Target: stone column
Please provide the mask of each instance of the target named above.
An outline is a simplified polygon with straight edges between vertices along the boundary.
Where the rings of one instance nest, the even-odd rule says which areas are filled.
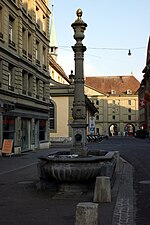
[[[82,15],[82,10],[78,9],[76,13],[78,18],[75,21],[72,25],[71,25],[74,30],[74,38],[76,41],[76,43],[72,48],[74,52],[75,68],[75,75],[74,80],[75,88],[74,95],[73,110],[72,114],[73,118],[73,121],[71,125],[73,133],[72,136],[72,142],[73,144],[71,152],[80,155],[84,155],[84,157],[87,153],[86,142],[87,141],[86,134],[86,129],[87,125],[86,120],[86,108],[85,104],[84,85],[84,67],[83,69],[84,52],[86,51],[86,47],[82,45],[82,41],[84,38],[84,31],[88,25],[81,19]]]

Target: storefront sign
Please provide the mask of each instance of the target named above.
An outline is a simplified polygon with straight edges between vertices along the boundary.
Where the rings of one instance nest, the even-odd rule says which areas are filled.
[[[11,154],[13,146],[13,140],[11,139],[4,139],[3,144],[2,151],[2,155],[3,153],[6,154]]]

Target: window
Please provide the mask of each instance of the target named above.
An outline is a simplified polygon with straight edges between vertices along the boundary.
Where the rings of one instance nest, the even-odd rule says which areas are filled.
[[[43,69],[46,69],[46,49],[43,45]]]
[[[96,134],[99,135],[99,128],[96,128]]]
[[[131,108],[130,109],[129,107],[128,112],[131,113]]]
[[[36,98],[40,99],[39,98],[39,94],[40,86],[40,81],[37,77],[36,79]]]
[[[131,120],[131,115],[128,115],[128,120]]]
[[[10,45],[14,47],[15,47],[14,39],[15,33],[15,29],[14,31],[15,27],[15,21],[13,17],[11,16],[9,16],[9,45]]]
[[[28,32],[28,59],[32,60],[32,36],[30,32]]]
[[[40,50],[40,46],[39,41],[36,41],[36,64],[39,65],[40,65],[40,60],[39,62],[40,58],[40,54],[39,56]]]
[[[45,140],[46,126],[46,120],[39,120],[39,140],[41,141]]]
[[[96,100],[96,105],[99,105],[99,100]]]
[[[4,39],[3,38],[2,25],[2,20],[3,22],[2,17],[2,9],[3,9],[1,5],[0,8],[0,38]]]
[[[27,53],[27,49],[26,36],[26,30],[23,26],[22,31],[22,51],[23,55],[25,55],[26,57]]]
[[[26,94],[27,88],[27,83],[26,79],[27,75],[26,71],[23,71],[22,74],[22,89],[23,87],[22,92],[24,94]]]
[[[128,105],[131,105],[131,100],[128,100]]]
[[[10,64],[9,63],[8,70],[8,89],[14,91],[13,83],[14,73],[14,67]]]
[[[129,89],[127,89],[127,94],[132,94],[132,91]]]
[[[0,87],[1,89],[2,81],[2,59],[0,59]]]
[[[43,82],[43,101],[45,101],[46,93],[46,84],[47,83]]]
[[[27,4],[28,4],[26,0],[22,0],[23,8],[23,12],[26,13],[27,11]]]
[[[36,24],[38,24],[38,13],[39,9],[36,5],[36,11],[35,16]]]
[[[96,120],[99,120],[99,115],[97,115],[96,118]]]
[[[43,32],[46,36],[46,17],[47,16],[43,15],[43,24],[42,22],[43,28]]]
[[[116,91],[115,90],[111,90],[111,94],[114,95],[116,94]]]
[[[114,105],[115,104],[115,100],[112,100],[112,104]]]
[[[15,133],[15,118],[13,117],[7,116],[3,116],[3,139],[13,139],[14,141]]]
[[[50,129],[53,130],[54,130],[55,126],[54,125],[54,116],[55,112],[54,105],[51,101],[50,103]]]
[[[28,89],[27,87],[28,91],[28,95],[31,96],[32,96],[32,92],[33,82],[33,78],[32,74],[28,74]]]
[[[114,116],[113,114],[112,119],[115,120],[115,115]]]

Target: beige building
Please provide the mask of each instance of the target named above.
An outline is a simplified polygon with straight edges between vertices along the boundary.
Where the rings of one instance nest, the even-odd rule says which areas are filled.
[[[0,117],[0,148],[2,148],[3,139],[13,139],[14,143],[14,151],[18,152],[30,149],[49,147],[49,100],[50,96],[49,63],[49,59],[48,55],[49,51],[49,23],[50,11],[48,7],[48,0],[1,0],[0,3],[0,110],[1,108]]]
[[[98,133],[102,135],[108,134],[111,135],[124,135],[126,131],[129,135],[133,135],[138,128],[138,108],[139,110],[138,103],[138,89],[140,85],[137,79],[133,76],[101,76],[97,77],[85,77],[85,93],[93,102],[95,106],[98,110],[98,112],[95,118],[95,134]]]

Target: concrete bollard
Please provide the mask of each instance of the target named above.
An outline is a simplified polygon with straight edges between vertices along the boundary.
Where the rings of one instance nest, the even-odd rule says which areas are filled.
[[[77,205],[76,214],[76,218],[75,225],[98,225],[98,204],[90,202],[82,202],[84,203],[80,203]]]
[[[100,176],[96,178],[96,180],[94,192],[94,197],[93,202],[111,202],[111,188],[110,177],[102,176]]]

